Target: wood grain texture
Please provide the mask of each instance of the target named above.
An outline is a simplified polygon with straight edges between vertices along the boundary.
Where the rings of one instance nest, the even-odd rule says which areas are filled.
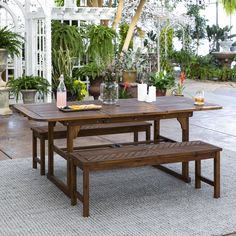
[[[88,120],[93,120],[111,118],[139,117],[140,115],[144,117],[147,116],[167,115],[198,111],[209,110],[221,109],[222,107],[218,105],[207,103],[202,106],[195,106],[193,100],[185,97],[166,96],[164,97],[157,97],[156,102],[151,103],[141,102],[136,99],[120,99],[117,105],[103,105],[101,110],[93,111],[82,111],[78,112],[66,113],[62,112],[57,108],[55,103],[41,104],[18,104],[14,105],[15,109],[31,119],[42,121],[70,121],[74,120],[78,121],[87,119]],[[101,104],[101,102],[93,101],[94,104]],[[76,103],[77,104],[86,104],[86,102],[81,103],[77,102]],[[71,103],[70,104],[75,104],[75,103]]]
[[[76,204],[75,197],[82,195],[77,191],[76,180],[75,167],[81,168],[83,172],[83,197],[81,202],[83,203],[83,216],[88,218],[89,214],[89,171],[123,168],[136,167],[151,165],[156,165],[181,162],[192,161],[196,161],[196,178],[195,187],[200,189],[200,180],[214,186],[214,197],[216,198],[220,197],[220,152],[222,149],[216,146],[200,141],[190,141],[190,142],[156,144],[154,144],[135,146],[126,146],[114,148],[105,148],[97,150],[83,150],[74,152],[69,154],[70,157],[74,166],[72,173],[72,183],[71,190],[72,196],[71,203],[72,205]],[[209,180],[201,176],[201,160],[205,159],[214,159],[214,181]]]

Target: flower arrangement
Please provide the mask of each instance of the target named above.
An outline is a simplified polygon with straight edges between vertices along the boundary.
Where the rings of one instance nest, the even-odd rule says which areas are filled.
[[[121,77],[121,73],[120,64],[118,60],[116,58],[112,63],[106,66],[104,66],[104,68],[101,74],[101,75],[103,78],[104,82],[118,82],[118,78]]]
[[[177,82],[177,86],[175,92],[176,95],[181,95],[182,96],[183,95],[183,91],[185,87],[184,86],[185,76],[184,72],[181,72],[180,79],[178,83]]]

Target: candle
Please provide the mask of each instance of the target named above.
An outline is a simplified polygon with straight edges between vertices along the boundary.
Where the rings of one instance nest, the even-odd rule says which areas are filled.
[[[153,101],[156,101],[156,87],[154,86],[150,86],[149,89],[149,96],[152,98],[149,98]]]
[[[138,101],[145,101],[147,93],[147,84],[138,84],[138,91],[137,98],[138,96]]]
[[[146,96],[145,101],[150,103],[151,102],[153,101],[152,98],[151,94],[149,92]]]

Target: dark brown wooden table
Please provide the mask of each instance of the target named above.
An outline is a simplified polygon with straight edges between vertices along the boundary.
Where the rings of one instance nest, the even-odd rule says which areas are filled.
[[[218,105],[207,103],[203,106],[195,106],[193,100],[185,97],[166,96],[164,97],[157,97],[157,101],[153,103],[140,102],[135,99],[122,99],[115,105],[103,105],[101,110],[72,112],[63,112],[58,110],[55,103],[41,104],[14,105],[15,109],[30,119],[38,121],[44,121],[48,122],[48,172],[47,177],[55,184],[66,194],[70,197],[70,183],[71,185],[70,170],[71,166],[69,158],[67,158],[67,152],[72,152],[74,148],[73,141],[78,135],[81,126],[83,125],[103,123],[115,123],[139,121],[154,121],[154,142],[159,142],[160,130],[160,119],[177,119],[180,124],[182,131],[182,141],[189,141],[189,118],[193,116],[193,112],[198,111],[221,109],[222,107]],[[53,132],[57,122],[61,123],[67,127],[67,145],[66,152],[60,148],[54,145]],[[54,151],[67,160],[67,183],[60,181],[54,174]],[[180,174],[173,171],[160,165],[158,168],[186,182],[190,182],[189,173],[189,165],[187,161],[182,164],[182,173]],[[100,104],[97,101],[92,103]]]

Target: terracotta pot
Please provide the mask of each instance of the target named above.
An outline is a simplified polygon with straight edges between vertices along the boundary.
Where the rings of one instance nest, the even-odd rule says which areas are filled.
[[[166,89],[157,89],[156,92],[156,96],[165,96],[166,94]]]
[[[137,72],[135,71],[123,71],[123,82],[131,83],[135,83],[137,79]]]
[[[94,97],[95,101],[96,100],[99,98],[100,94],[100,86],[103,81],[103,78],[101,77],[96,77],[95,79],[90,82],[89,90],[89,94]]]

